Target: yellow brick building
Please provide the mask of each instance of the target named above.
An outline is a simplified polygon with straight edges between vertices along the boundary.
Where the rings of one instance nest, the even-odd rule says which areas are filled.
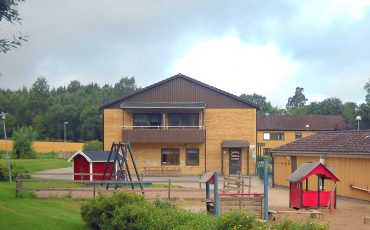
[[[343,130],[346,124],[340,115],[281,115],[257,114],[257,156],[270,155],[270,150],[297,140],[311,135],[317,132],[322,131]]]
[[[208,171],[216,171],[225,175],[241,173],[243,175],[253,174],[255,170],[255,163],[252,156],[256,145],[256,111],[258,107],[254,104],[243,100],[236,96],[183,75],[179,74],[140,90],[126,97],[116,99],[102,106],[104,117],[104,150],[110,150],[112,142],[122,141],[129,142],[137,164],[140,171],[156,167],[168,169],[175,167],[179,168],[181,174],[199,174]]]

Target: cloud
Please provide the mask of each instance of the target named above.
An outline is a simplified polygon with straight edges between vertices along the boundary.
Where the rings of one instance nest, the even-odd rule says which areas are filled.
[[[73,77],[83,83],[96,82],[101,84],[117,82],[121,76],[134,76],[140,86],[144,87],[180,72],[235,94],[256,92],[264,95],[275,104],[285,106],[288,97],[293,95],[296,86],[304,87],[307,97],[317,95],[328,97],[337,96],[343,100],[364,101],[363,85],[368,81],[370,69],[369,43],[370,1],[363,0],[353,1],[338,0],[297,2],[293,1],[234,1],[230,2],[205,0],[195,1],[143,1],[113,0],[108,2],[93,0],[79,0],[51,1],[34,0],[19,3],[19,11],[24,20],[22,26],[16,26],[0,23],[1,33],[10,34],[19,30],[24,34],[29,36],[29,42],[7,54],[0,54],[0,86],[4,88],[18,88],[31,85],[38,76],[45,75],[51,86],[67,85]],[[204,58],[209,59],[209,64],[204,64]],[[210,75],[221,77],[211,80]],[[227,55],[218,56],[221,52]]]

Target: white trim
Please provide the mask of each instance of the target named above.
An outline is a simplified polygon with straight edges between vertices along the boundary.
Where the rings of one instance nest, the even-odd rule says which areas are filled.
[[[90,171],[89,169],[90,177],[90,181],[94,180],[93,179],[93,174],[92,176],[93,172],[93,164],[94,163],[90,162]]]
[[[80,150],[78,151],[74,154],[68,159],[68,162],[70,162],[79,154],[85,158],[87,160],[89,161],[87,162],[92,162],[92,160],[85,154]]]

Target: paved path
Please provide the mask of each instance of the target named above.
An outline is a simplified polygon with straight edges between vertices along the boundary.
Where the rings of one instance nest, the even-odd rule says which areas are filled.
[[[73,172],[72,166],[68,168],[63,168],[48,170],[40,171],[33,174],[31,174],[31,176],[39,178],[45,178],[56,179],[73,180],[72,175],[52,175],[53,174],[72,174]],[[44,174],[46,175],[41,175],[40,174]],[[47,175],[45,174],[47,174],[51,174],[49,175]]]

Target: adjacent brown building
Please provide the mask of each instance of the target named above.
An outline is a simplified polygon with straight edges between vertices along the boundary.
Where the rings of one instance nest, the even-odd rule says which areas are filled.
[[[313,134],[319,131],[325,131],[342,130],[346,128],[346,123],[340,115],[279,115],[257,114],[257,156],[270,155],[270,150],[272,149],[305,137]]]
[[[207,171],[217,171],[226,175],[241,172],[244,176],[255,172],[255,164],[251,157],[256,144],[256,115],[257,105],[243,100],[236,96],[186,76],[179,74],[140,90],[128,96],[116,99],[102,106],[104,117],[104,150],[109,150],[112,142],[121,141],[129,142],[136,159],[138,165],[141,170],[159,167],[162,172],[173,167],[179,168],[181,174],[198,174]]]
[[[319,132],[315,134],[273,149],[271,151],[273,158],[273,184],[281,186],[289,186],[288,177],[300,166],[307,162],[316,162],[320,161],[331,168],[340,181],[337,185],[337,195],[370,201],[370,130],[348,130],[346,131],[329,131]],[[317,180],[312,180],[309,185],[310,190],[317,190]],[[325,190],[329,191],[333,191],[333,184],[325,184]]]

